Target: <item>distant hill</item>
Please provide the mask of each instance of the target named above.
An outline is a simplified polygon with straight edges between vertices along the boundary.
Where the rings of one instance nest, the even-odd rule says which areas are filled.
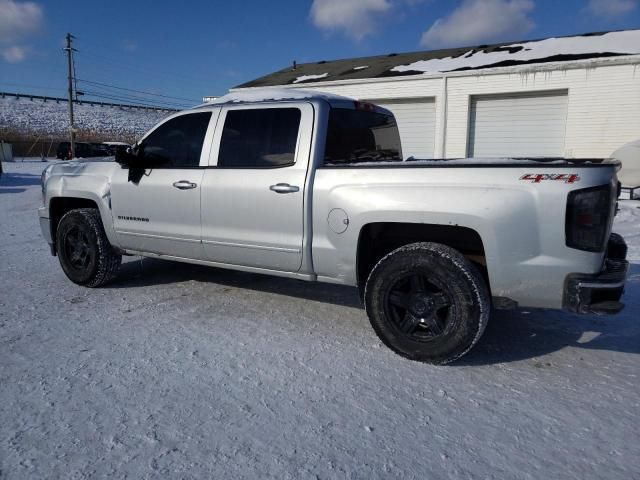
[[[68,133],[68,106],[65,101],[52,99],[44,100],[40,98],[18,98],[7,96],[0,99],[0,137],[26,137],[33,138],[37,136],[56,138],[65,138]],[[75,122],[79,132],[79,138],[88,137],[99,139],[131,139],[140,136],[172,111],[147,109],[133,107],[90,104],[84,102],[74,104]]]

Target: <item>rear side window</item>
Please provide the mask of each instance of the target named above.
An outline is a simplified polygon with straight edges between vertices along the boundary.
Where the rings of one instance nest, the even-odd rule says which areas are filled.
[[[397,125],[393,116],[370,111],[336,108],[332,108],[330,112],[325,150],[324,165],[337,165],[353,163],[394,161],[402,161],[402,156],[400,138]]]
[[[270,109],[253,109],[231,110],[227,113],[222,135],[218,160],[218,165],[224,167],[255,168],[281,167],[295,164],[295,153],[301,116],[300,110],[296,108],[272,108]]]
[[[146,138],[142,142],[140,146],[143,150],[145,156],[153,156],[165,162],[162,166],[166,168],[186,168],[199,166],[200,158],[204,140],[212,112],[201,112],[199,113],[185,114],[167,121],[155,130]]]

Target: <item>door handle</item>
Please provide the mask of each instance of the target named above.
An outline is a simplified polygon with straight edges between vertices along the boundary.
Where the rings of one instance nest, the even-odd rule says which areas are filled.
[[[268,188],[272,191],[281,194],[298,192],[299,191],[299,187],[297,186],[293,186],[289,184],[285,183],[277,183],[279,184],[272,185]]]
[[[174,187],[181,190],[193,189],[197,187],[197,184],[186,180],[182,180],[173,183],[173,187]]]

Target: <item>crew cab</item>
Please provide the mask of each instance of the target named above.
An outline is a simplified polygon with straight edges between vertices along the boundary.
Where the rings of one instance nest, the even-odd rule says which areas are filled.
[[[357,286],[373,328],[385,344],[406,358],[444,364],[466,354],[482,335],[492,308],[541,307],[583,313],[616,313],[624,306],[620,302],[628,267],[624,240],[611,231],[618,193],[617,162],[604,159],[492,159],[425,160],[403,159],[398,128],[392,114],[383,108],[338,96],[287,89],[271,89],[233,94],[169,117],[158,124],[130,149],[112,158],[73,161],[51,165],[42,173],[43,205],[39,210],[42,232],[70,281],[89,287],[104,286],[116,276],[122,255],[139,255],[314,281]]]

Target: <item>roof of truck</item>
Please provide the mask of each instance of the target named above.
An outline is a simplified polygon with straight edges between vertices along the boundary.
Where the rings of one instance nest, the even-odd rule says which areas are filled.
[[[267,87],[233,92],[213,100],[194,107],[192,109],[201,109],[205,110],[209,107],[224,105],[235,105],[306,100],[318,100],[328,102],[331,107],[338,108],[361,109],[366,110],[374,107],[376,112],[391,115],[393,114],[387,109],[378,105],[374,105],[343,96],[323,92],[302,90],[290,88],[281,88]]]
[[[328,101],[329,103],[344,102],[346,101],[353,102],[354,100],[347,97],[316,91],[311,91],[289,88],[259,88],[244,91],[232,92],[193,108],[200,108],[212,105],[236,104],[296,100],[309,100],[316,99]]]

